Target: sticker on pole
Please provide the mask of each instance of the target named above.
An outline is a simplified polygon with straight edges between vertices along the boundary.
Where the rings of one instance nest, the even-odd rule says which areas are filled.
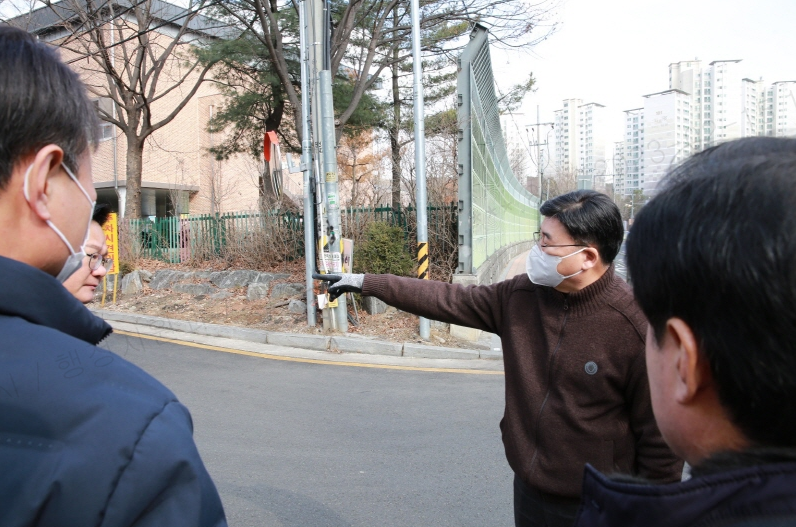
[[[327,196],[327,200],[330,207],[333,207],[337,205],[337,194],[332,192],[329,192]]]
[[[325,181],[329,183],[337,182],[338,181],[338,177],[336,172],[327,172],[325,175]]]
[[[321,257],[323,261],[322,262],[326,269],[331,273],[342,273],[342,263],[341,254],[336,252],[332,252],[324,251]]]

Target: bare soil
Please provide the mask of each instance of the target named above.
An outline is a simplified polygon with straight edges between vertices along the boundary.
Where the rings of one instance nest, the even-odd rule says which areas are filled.
[[[322,312],[317,312],[318,327],[307,327],[306,314],[289,313],[287,304],[290,299],[266,299],[249,301],[246,296],[246,288],[224,289],[233,295],[224,299],[213,299],[204,295],[197,296],[166,290],[152,290],[145,282],[143,292],[137,295],[117,296],[117,303],[111,302],[109,293],[103,306],[98,298],[91,306],[110,310],[185,320],[283,332],[322,334]],[[432,327],[430,342],[423,341],[418,335],[418,317],[391,307],[384,314],[369,315],[358,305],[359,325],[349,324],[349,333],[393,342],[415,342],[441,346],[474,349],[488,347],[478,343],[460,340],[451,336],[447,328]],[[145,260],[135,267],[152,272],[162,269],[170,269],[184,271],[211,270],[234,270],[236,267],[209,264],[199,267]],[[287,282],[304,283],[304,262],[294,262],[262,269],[273,273],[290,273],[290,277],[272,283]],[[304,295],[294,297],[304,302]],[[349,306],[349,312],[354,313],[353,308]]]

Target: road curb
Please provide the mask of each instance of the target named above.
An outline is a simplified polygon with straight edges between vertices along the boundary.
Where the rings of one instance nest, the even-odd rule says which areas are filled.
[[[90,309],[94,314],[106,320],[154,327],[164,329],[213,337],[229,338],[252,342],[320,351],[330,350],[346,353],[354,353],[400,357],[447,359],[471,359],[502,360],[502,354],[491,350],[483,350],[432,346],[410,342],[391,342],[357,336],[343,335],[328,336],[277,332],[217,324],[205,323],[100,309]]]

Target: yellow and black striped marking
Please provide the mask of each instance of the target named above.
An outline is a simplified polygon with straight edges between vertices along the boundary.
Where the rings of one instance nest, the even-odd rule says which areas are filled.
[[[417,275],[419,279],[428,279],[428,246],[427,242],[419,242],[418,245],[417,259],[418,261],[418,275]]]

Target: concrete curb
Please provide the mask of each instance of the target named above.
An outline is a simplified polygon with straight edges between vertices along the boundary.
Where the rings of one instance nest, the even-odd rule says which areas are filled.
[[[99,309],[91,309],[93,313],[106,320],[154,327],[164,329],[207,336],[235,339],[252,342],[321,351],[331,350],[346,353],[356,353],[387,356],[444,359],[475,359],[502,360],[502,353],[491,350],[464,349],[433,346],[408,342],[400,343],[347,335],[338,335],[330,336],[275,332],[216,324],[189,321]]]

